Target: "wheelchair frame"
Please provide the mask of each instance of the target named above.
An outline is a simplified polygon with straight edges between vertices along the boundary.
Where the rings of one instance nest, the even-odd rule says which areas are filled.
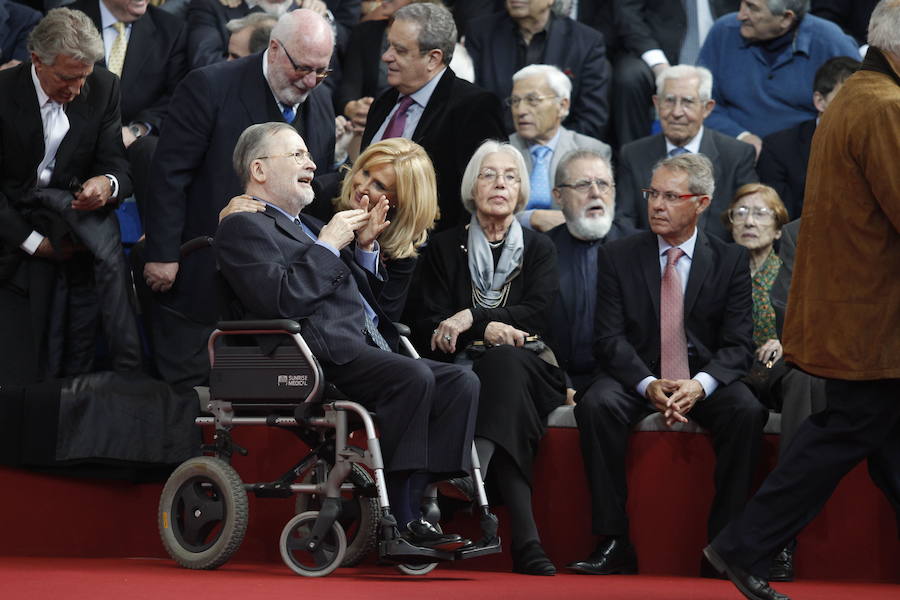
[[[501,552],[497,518],[490,511],[474,444],[472,450],[473,477],[479,506],[482,539],[454,551],[414,546],[400,535],[387,496],[383,461],[373,418],[364,406],[346,399],[328,398],[340,392],[327,390],[322,370],[300,333],[300,325],[294,321],[281,319],[264,321],[222,321],[207,341],[211,367],[209,400],[202,401],[204,411],[212,414],[195,418],[199,426],[214,426],[213,443],[200,448],[206,455],[188,460],[176,469],[165,485],[160,501],[158,527],[166,550],[181,567],[211,570],[225,563],[240,545],[247,527],[247,492],[261,498],[301,495],[322,499],[320,509],[301,512],[288,521],[281,534],[280,549],[283,560],[294,572],[306,576],[325,576],[343,564],[348,567],[362,560],[379,532],[379,558],[393,562],[406,574],[426,574],[442,561],[465,559]],[[232,453],[249,454],[230,436],[233,426],[262,425],[289,430],[312,450],[274,481],[244,484],[231,464]],[[264,354],[258,346],[234,346],[234,353],[221,352],[217,363],[216,342],[225,336],[286,335],[294,342],[281,353]],[[349,493],[359,509],[356,537],[353,556],[346,556],[348,533],[339,519],[346,511],[344,493]],[[247,388],[247,370],[275,375],[276,386],[257,396]],[[437,526],[440,516],[434,485],[426,490],[422,508],[424,518]],[[350,418],[357,419],[366,436],[366,449],[348,443],[350,435],[356,428]],[[404,349],[413,359],[419,356],[405,336],[400,338]],[[308,474],[316,474],[316,482],[296,482]],[[360,466],[366,466],[374,475],[374,481]]]

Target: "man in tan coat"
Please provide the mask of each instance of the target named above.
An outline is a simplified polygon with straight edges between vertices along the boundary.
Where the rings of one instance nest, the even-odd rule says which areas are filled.
[[[869,27],[870,50],[860,71],[849,78],[823,118],[814,137],[793,283],[789,297],[784,334],[785,358],[807,372],[826,379],[827,408],[804,422],[786,453],[743,512],[704,551],[709,560],[735,584],[745,597],[757,600],[778,600],[788,598],[770,589],[765,579],[772,557],[818,513],[843,476],[866,458],[873,478],[897,508],[900,495],[900,273],[900,173],[896,163],[900,148],[900,0],[882,0],[873,12]]]

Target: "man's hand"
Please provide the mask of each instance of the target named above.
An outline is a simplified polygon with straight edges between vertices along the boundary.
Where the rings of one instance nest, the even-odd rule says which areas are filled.
[[[678,388],[673,381],[665,379],[657,379],[649,384],[645,391],[645,396],[658,411],[664,414],[668,407],[669,396]]]
[[[446,353],[452,354],[456,352],[456,343],[459,335],[471,328],[473,321],[473,316],[470,309],[465,309],[460,311],[448,318],[440,322],[432,334],[430,346],[432,350],[438,349]]]
[[[146,283],[151,290],[155,292],[164,292],[169,290],[172,286],[176,278],[179,268],[179,262],[149,262],[145,264],[144,272],[144,276]]]
[[[755,355],[757,360],[762,363],[768,368],[783,355],[783,349],[779,340],[774,338],[768,340],[758,348]]]
[[[652,73],[653,71],[654,81],[658,78],[661,73],[670,67],[670,65],[667,61],[662,63],[659,63],[651,67]]]
[[[311,10],[324,17],[328,9],[326,4],[321,0],[303,0],[299,3],[299,7]]]
[[[372,97],[364,97],[357,100],[349,101],[345,106],[344,114],[351,122],[354,132],[362,133],[365,128],[368,113],[374,98]]]
[[[253,198],[247,195],[240,195],[231,198],[228,203],[219,213],[219,223],[227,216],[231,214],[243,212],[263,212],[267,209],[265,202]]]
[[[762,139],[758,136],[752,133],[748,132],[744,132],[736,138],[741,141],[742,141],[751,145],[755,148],[756,155],[756,159],[758,160],[762,147],[763,143]]]
[[[524,345],[525,341],[529,334],[510,325],[500,322],[491,321],[486,327],[484,337],[486,341],[493,345],[501,345],[505,344],[520,347]]]
[[[100,175],[88,179],[82,186],[81,191],[76,194],[72,203],[72,208],[76,210],[83,210],[85,211],[96,210],[104,206],[109,200],[111,196],[111,182],[105,175]]]
[[[565,218],[561,210],[553,209],[535,209],[531,214],[530,223],[533,229],[538,231],[545,232],[561,224],[565,223]]]
[[[362,250],[371,252],[374,248],[374,242],[380,234],[390,223],[386,218],[387,212],[389,207],[389,203],[386,197],[382,195],[380,200],[368,211],[368,220],[364,227],[356,231],[356,237],[357,247]],[[366,209],[370,203],[367,195],[363,195],[362,199],[364,204],[361,208]]]
[[[21,61],[16,59],[12,59],[6,62],[1,65],[0,66],[0,70],[2,70],[14,67],[22,63],[21,62]]]
[[[336,139],[334,155],[336,162],[340,163],[346,160],[350,144],[354,136],[354,129],[352,124],[343,116],[340,115],[335,118],[335,129]]]
[[[40,243],[34,253],[34,255],[43,258],[56,261],[63,261],[68,260],[72,256],[74,249],[73,245],[67,238],[63,238],[60,245],[57,247],[53,246],[49,238],[45,237]]]
[[[338,250],[340,250],[347,246],[354,238],[356,231],[363,227],[368,223],[369,215],[364,209],[353,209],[338,212],[332,218],[327,225],[323,226],[318,237],[319,240],[330,245]]]
[[[691,410],[697,401],[702,400],[705,396],[705,391],[699,382],[694,379],[685,379],[672,382],[676,387],[669,396],[665,413],[666,421],[667,426],[671,427],[676,422],[687,422],[685,415]]]
[[[576,405],[575,397],[577,392],[574,388],[566,388],[566,398],[564,404],[570,406]]]
[[[131,131],[130,127],[122,127],[122,133],[123,143],[126,149],[133,143],[138,139]]]

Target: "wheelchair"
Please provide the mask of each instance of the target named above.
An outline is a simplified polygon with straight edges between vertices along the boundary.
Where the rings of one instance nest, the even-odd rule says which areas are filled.
[[[225,564],[241,544],[248,524],[248,493],[260,498],[284,498],[296,495],[297,514],[284,525],[278,545],[284,563],[298,575],[313,577],[327,576],[340,566],[355,566],[377,545],[380,560],[395,564],[404,574],[421,575],[432,571],[439,562],[473,558],[501,552],[497,518],[490,510],[474,445],[471,454],[482,538],[454,551],[414,546],[400,535],[387,498],[383,462],[373,417],[365,407],[347,398],[324,380],[322,369],[303,339],[299,323],[289,320],[261,321],[220,321],[207,342],[211,368],[208,395],[201,398],[202,414],[195,420],[199,426],[214,426],[212,443],[201,446],[202,455],[182,463],[167,480],[159,502],[158,527],[166,551],[180,566],[192,569],[213,569]],[[231,438],[232,428],[245,425],[274,427],[289,431],[311,450],[274,481],[245,484],[230,463],[234,453],[249,454]],[[434,485],[428,487],[421,506],[423,517],[437,527],[440,516]],[[273,346],[223,343],[253,340],[253,336],[261,340],[284,335],[291,343]],[[405,327],[398,325],[404,352],[418,359]],[[367,447],[352,445],[350,437],[356,429],[364,432]]]

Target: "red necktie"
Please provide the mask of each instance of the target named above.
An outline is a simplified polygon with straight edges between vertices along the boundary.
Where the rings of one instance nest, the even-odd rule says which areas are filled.
[[[687,344],[684,327],[683,314],[684,308],[683,291],[679,275],[675,267],[677,262],[685,253],[679,248],[670,248],[667,252],[667,262],[662,276],[660,300],[661,350],[661,378],[674,380],[690,378],[687,351]]]
[[[407,121],[407,111],[414,101],[410,96],[406,96],[400,100],[399,105],[389,122],[381,139],[401,137]]]

